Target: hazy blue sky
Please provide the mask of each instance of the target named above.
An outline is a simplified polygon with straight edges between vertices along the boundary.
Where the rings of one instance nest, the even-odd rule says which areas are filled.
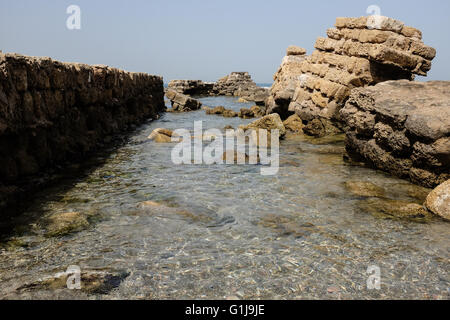
[[[305,1],[279,0],[275,1],[259,0],[130,0],[126,1],[102,0],[0,0],[0,50],[38,56],[48,56],[63,61],[82,62],[90,64],[105,64],[131,71],[139,71],[162,75],[166,81],[173,79],[199,79],[214,81],[232,71],[249,71],[256,82],[270,82],[284,55],[287,46],[293,44],[305,47],[311,54],[316,37],[325,35],[326,29],[333,26],[337,16],[364,16],[368,6],[374,4],[381,8],[381,14],[396,18],[423,31],[425,43],[436,48],[438,53],[428,78],[432,80],[450,80],[450,0],[397,0],[393,1],[375,0],[340,0]],[[66,27],[66,8],[72,4],[80,5],[82,12],[82,29],[70,31]]]

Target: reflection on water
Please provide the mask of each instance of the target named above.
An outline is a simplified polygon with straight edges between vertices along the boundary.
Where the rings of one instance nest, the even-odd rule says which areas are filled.
[[[422,204],[428,190],[413,185],[380,172],[352,165],[343,160],[343,137],[321,140],[299,137],[282,141],[280,148],[280,170],[277,176],[261,176],[259,166],[245,165],[173,165],[170,159],[172,145],[152,143],[145,138],[157,127],[193,129],[194,120],[204,120],[203,129],[236,126],[252,120],[232,119],[206,115],[203,111],[181,114],[168,113],[160,120],[140,128],[127,144],[109,156],[106,162],[68,188],[58,186],[42,191],[25,215],[30,223],[17,225],[13,236],[0,247],[0,298],[114,298],[153,299],[182,298],[219,299],[230,297],[254,299],[290,299],[323,298],[340,299],[375,298],[449,298],[449,249],[450,231],[447,223],[438,218],[425,216],[396,216],[397,206],[391,200]],[[70,291],[64,286],[65,278],[58,278],[71,264],[80,266],[86,289]],[[237,103],[235,98],[212,97],[201,99],[206,106],[222,105],[235,110],[252,105]],[[381,268],[381,290],[367,290],[367,270],[372,264]],[[381,203],[391,206],[377,211]],[[62,232],[54,233],[52,228]]]

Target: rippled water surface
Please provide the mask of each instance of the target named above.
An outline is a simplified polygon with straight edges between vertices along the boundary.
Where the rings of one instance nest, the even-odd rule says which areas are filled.
[[[15,227],[13,235],[0,246],[0,298],[180,299],[185,298],[212,299],[233,298],[262,299],[300,299],[317,298],[340,299],[375,298],[449,299],[449,224],[437,218],[408,219],[377,213],[377,206],[388,198],[422,204],[427,191],[381,172],[350,164],[343,160],[344,146],[342,137],[327,139],[290,138],[281,142],[279,175],[262,177],[259,165],[173,165],[170,158],[173,145],[156,143],[146,140],[154,128],[193,128],[193,121],[202,119],[204,128],[222,128],[229,124],[235,127],[251,120],[233,119],[205,115],[204,111],[179,114],[168,113],[159,120],[138,129],[127,144],[108,156],[102,164],[70,185],[59,185],[41,192]],[[110,276],[105,290],[70,290],[61,285],[45,282],[56,277],[71,265],[79,265],[83,273],[101,273]],[[85,216],[89,224],[76,233],[49,238],[44,220],[54,213],[79,212]],[[348,181],[371,182],[383,191],[377,198],[368,198],[353,193],[345,186]],[[201,99],[207,106],[223,105],[234,110],[252,105],[238,104],[235,98],[216,97]],[[381,290],[367,290],[368,266],[380,267]],[[152,201],[161,205],[139,206],[144,201]]]

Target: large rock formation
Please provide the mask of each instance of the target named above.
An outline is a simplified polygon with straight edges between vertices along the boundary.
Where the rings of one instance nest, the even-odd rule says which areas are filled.
[[[283,58],[282,63],[278,70],[274,76],[274,82],[270,90],[270,95],[266,101],[267,113],[270,114],[275,112],[280,114],[285,119],[288,115],[288,107],[293,97],[298,84],[299,78],[303,73],[302,68],[302,63],[306,58],[306,50],[302,48],[294,46],[290,46],[287,50],[287,55]]]
[[[0,54],[0,184],[15,184],[19,179],[26,181],[27,176],[39,174],[48,167],[54,167],[68,160],[75,161],[82,159],[91,151],[95,151],[103,144],[106,137],[139,124],[150,118],[156,118],[158,113],[165,110],[163,82],[161,77],[140,73],[131,73],[105,66],[91,66],[83,64],[57,62],[49,58],[36,58],[13,54]]]
[[[361,158],[375,167],[392,173],[400,177],[407,178],[416,183],[428,187],[434,187],[450,178],[450,82],[431,82],[425,83],[403,80],[384,82],[371,87],[354,89],[344,108],[339,112],[347,127],[346,149],[350,155],[357,158]]]
[[[362,87],[389,80],[407,79],[412,80],[415,74],[425,76],[431,67],[431,62],[436,54],[435,49],[427,46],[421,41],[422,35],[419,30],[406,26],[401,22],[390,18],[378,16],[357,18],[337,18],[336,27],[327,31],[328,38],[318,38],[315,45],[316,50],[307,59],[294,64],[292,77],[297,79],[294,93],[291,99],[292,86],[289,82],[281,88],[273,89],[280,97],[276,100],[285,101],[279,105],[285,107],[290,100],[288,111],[297,113],[305,122],[320,118],[339,121],[339,111],[345,103],[353,88]]]
[[[168,83],[168,88],[182,94],[187,95],[210,95],[212,92],[215,83],[207,83],[200,80],[173,80]]]
[[[224,77],[218,80],[214,85],[212,92],[212,94],[216,95],[231,96],[235,96],[240,97],[248,101],[252,101],[259,105],[264,105],[264,103],[269,94],[268,90],[264,88],[257,86],[255,82],[251,78],[248,72],[232,72],[231,74]]]
[[[186,112],[198,110],[202,107],[202,103],[197,100],[173,90],[169,89],[166,93],[166,97],[170,100],[172,105],[173,111],[180,112]]]

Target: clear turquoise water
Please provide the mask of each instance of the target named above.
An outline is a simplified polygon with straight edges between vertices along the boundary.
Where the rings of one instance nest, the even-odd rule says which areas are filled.
[[[419,299],[449,299],[449,224],[437,218],[424,221],[390,218],[371,214],[360,206],[367,199],[351,194],[345,186],[347,180],[371,182],[385,189],[386,198],[422,203],[425,190],[377,171],[349,164],[343,160],[344,148],[342,138],[328,141],[299,138],[282,140],[280,152],[281,168],[277,176],[260,176],[259,166],[190,165],[174,166],[170,160],[171,144],[154,144],[146,138],[156,128],[193,128],[193,121],[203,120],[204,128],[221,128],[229,124],[235,127],[251,120],[233,119],[205,115],[204,111],[178,114],[168,113],[159,120],[138,129],[127,144],[106,158],[104,163],[71,185],[60,185],[42,191],[34,201],[25,215],[31,223],[20,226],[12,239],[21,244],[0,249],[0,298],[183,299],[220,299],[231,297],[250,299]],[[66,270],[69,265],[79,265],[82,271],[125,272],[129,275],[114,289],[106,294],[89,294],[83,291],[37,287],[24,291],[19,288]],[[56,212],[83,212],[93,217],[88,228],[80,232],[57,238],[45,238],[44,218]],[[236,98],[213,97],[201,99],[204,104],[210,106],[222,105],[235,110],[252,105],[237,103]],[[381,290],[367,290],[367,269],[370,265],[378,265],[381,271]],[[137,205],[145,200],[159,202],[164,206],[143,208]]]

